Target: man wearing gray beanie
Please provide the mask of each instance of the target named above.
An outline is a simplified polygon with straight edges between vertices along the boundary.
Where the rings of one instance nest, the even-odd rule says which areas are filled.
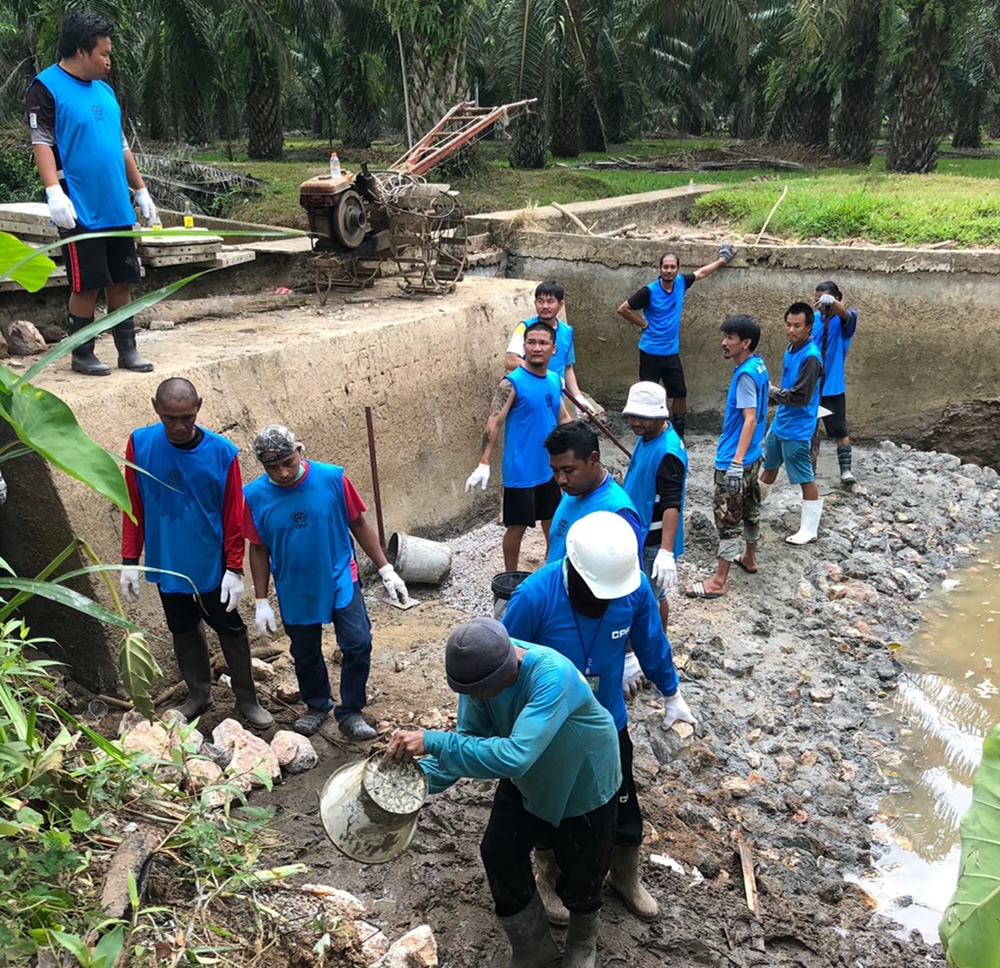
[[[530,856],[539,836],[551,842],[560,866],[559,891],[570,913],[562,968],[594,968],[602,884],[608,872],[616,828],[617,794],[621,779],[618,737],[613,718],[597,701],[590,687],[571,662],[552,649],[509,637],[502,624],[491,618],[477,618],[454,629],[447,643],[445,661],[448,684],[459,696],[457,733],[438,731],[396,731],[385,756],[403,761],[428,754],[421,762],[432,793],[441,792],[462,777],[500,779],[480,849],[497,915],[513,949],[508,968],[556,968],[560,959],[534,881]]]

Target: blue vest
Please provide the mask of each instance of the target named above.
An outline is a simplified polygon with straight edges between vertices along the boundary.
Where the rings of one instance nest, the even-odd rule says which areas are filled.
[[[846,389],[844,368],[846,359],[857,324],[857,312],[849,308],[848,335],[844,336],[842,330],[842,322],[840,316],[832,316],[828,322],[826,354],[823,359],[823,367],[822,396],[830,396],[842,394]],[[819,312],[815,312],[812,331],[812,338],[817,347],[822,347],[823,337],[823,321]]]
[[[73,203],[79,225],[89,230],[131,227],[137,220],[130,199],[123,153],[121,111],[112,88],[103,81],[84,82],[55,64],[40,72],[37,78],[52,94],[55,104],[55,138],[69,196]]]
[[[158,584],[163,593],[204,593],[220,588],[224,559],[223,508],[226,485],[232,463],[238,452],[237,447],[225,438],[206,430],[200,443],[193,449],[179,448],[169,443],[162,423],[136,429],[131,436],[136,465],[149,473],[135,475],[143,507],[146,566],[189,576],[194,586],[182,578],[156,571],[144,572],[148,581]]]
[[[719,470],[727,470],[734,458],[744,423],[742,410],[737,407],[737,384],[741,375],[746,372],[753,378],[757,392],[756,424],[749,448],[743,458],[745,467],[761,458],[761,443],[765,435],[768,398],[769,375],[761,356],[755,354],[736,367],[728,391],[723,420],[723,425],[716,451],[714,466]]]
[[[640,542],[640,549],[646,542],[649,531],[662,531],[662,519],[653,522],[653,510],[658,501],[656,487],[656,476],[660,465],[667,454],[676,457],[684,464],[685,474],[678,525],[673,548],[675,559],[684,554],[684,538],[683,517],[688,461],[688,456],[683,441],[669,424],[664,431],[648,442],[641,437],[636,442],[622,486],[635,506],[645,531]]]
[[[555,352],[549,363],[549,370],[558,373],[561,379],[565,380],[565,373],[567,367],[575,364],[574,336],[573,328],[563,320],[559,320],[558,325],[555,329],[556,337],[556,345]],[[521,326],[525,328],[535,322],[540,321],[537,315],[522,322]]]
[[[552,519],[549,535],[549,545],[546,562],[550,563],[566,557],[566,536],[572,524],[593,512],[603,510],[617,513],[624,509],[630,510],[638,517],[635,507],[630,497],[608,472],[604,481],[588,494],[581,496],[563,495]],[[642,528],[637,531],[637,539],[641,550]]]
[[[816,429],[820,395],[820,381],[817,381],[812,397],[807,404],[800,406],[779,405],[771,425],[771,431],[778,439],[793,441],[811,440]],[[795,352],[789,345],[784,354],[781,381],[781,388],[790,390],[795,384],[802,366],[806,359],[815,358],[822,364],[820,350],[813,342],[809,341]]]
[[[351,564],[354,554],[343,487],[344,472],[342,467],[310,460],[306,477],[293,487],[277,486],[264,474],[244,487],[244,496],[261,539],[270,552],[270,561],[283,623],[296,625],[313,625],[331,622],[334,610],[350,605],[354,592]]]
[[[646,286],[650,294],[650,301],[643,313],[648,325],[642,332],[638,345],[640,350],[655,355],[674,355],[679,353],[681,316],[686,289],[686,284],[682,275],[678,274],[675,278],[671,292],[667,294],[658,278]]]
[[[547,482],[553,477],[547,452],[542,443],[557,423],[561,405],[562,378],[550,369],[543,378],[531,373],[522,366],[506,375],[515,388],[516,396],[504,424],[504,446],[502,462],[502,482],[505,487],[520,488],[534,487]]]

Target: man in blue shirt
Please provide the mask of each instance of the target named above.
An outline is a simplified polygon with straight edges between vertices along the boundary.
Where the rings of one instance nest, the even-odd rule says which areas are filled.
[[[512,638],[495,619],[477,618],[456,628],[448,639],[444,661],[448,684],[459,696],[457,732],[398,731],[392,737],[385,757],[405,760],[428,754],[420,765],[427,775],[430,793],[441,792],[462,777],[498,780],[489,821],[480,849],[497,916],[513,948],[509,968],[555,968],[560,964],[532,872],[530,854],[538,839],[551,841],[562,871],[557,887],[571,915],[561,968],[594,968],[602,886],[610,865],[621,773],[614,721],[570,662],[559,653],[539,645]]]
[[[798,302],[791,305],[785,313],[786,334],[789,342],[784,354],[780,387],[769,386],[769,400],[779,405],[764,443],[763,472],[760,476],[761,500],[766,498],[782,464],[786,465],[789,483],[801,485],[803,499],[800,529],[785,540],[792,544],[806,544],[816,539],[824,501],[819,497],[811,455],[811,443],[816,430],[820,400],[820,385],[823,371],[820,350],[812,338],[813,313],[809,304]]]
[[[846,402],[845,363],[857,324],[857,311],[846,307],[839,287],[833,281],[825,281],[815,287],[816,307],[812,325],[812,339],[820,349],[823,366],[820,406],[831,412],[823,418],[826,435],[836,439],[841,482],[849,489],[856,481],[852,471],[852,449],[846,418]],[[813,449],[813,462],[818,455],[819,442],[818,427]]]
[[[757,572],[756,551],[760,528],[760,494],[759,473],[766,422],[769,379],[765,364],[756,351],[760,337],[760,325],[752,316],[737,314],[726,319],[721,325],[723,357],[735,365],[727,396],[723,417],[723,424],[715,456],[714,517],[720,540],[716,573],[709,578],[693,584],[684,592],[690,598],[714,599],[726,594],[730,566],[734,561],[746,572],[753,574]],[[745,542],[745,549],[741,555],[740,538]]]
[[[639,342],[639,381],[662,382],[671,401],[674,429],[682,439],[686,426],[686,384],[679,354],[681,318],[686,291],[696,282],[706,278],[733,259],[737,250],[727,243],[719,247],[719,258],[690,273],[680,273],[679,257],[673,253],[665,253],[660,257],[658,278],[640,289],[619,306],[617,312],[624,319],[642,330]]]
[[[503,494],[502,521],[506,528],[503,540],[503,553],[506,572],[517,571],[521,544],[526,529],[540,523],[548,545],[550,523],[560,499],[560,490],[553,477],[543,442],[556,424],[569,422],[570,417],[562,401],[562,380],[548,368],[555,350],[555,332],[548,323],[540,321],[528,324],[525,331],[525,358],[521,366],[502,378],[495,392],[483,436],[483,449],[479,465],[466,481],[466,493],[478,485],[485,491],[490,477],[490,461],[501,424],[504,428],[504,450],[502,464]]]
[[[602,509],[577,520],[568,531],[566,557],[538,569],[516,588],[502,620],[511,636],[532,641],[560,651],[584,675],[600,703],[612,714],[617,729],[623,780],[618,795],[618,816],[609,882],[633,913],[647,919],[656,917],[659,906],[639,880],[638,867],[643,825],[632,770],[633,749],[627,726],[628,718],[622,688],[626,644],[630,642],[644,675],[658,687],[665,698],[664,729],[679,721],[696,722],[679,690],[679,683],[668,639],[664,633],[649,580],[639,567],[635,534],[620,516]],[[546,841],[536,851],[539,889],[552,923],[566,923],[567,913],[558,900],[556,860]]]
[[[606,510],[621,515],[635,532],[638,541],[644,534],[633,501],[601,463],[598,436],[586,422],[577,420],[556,427],[544,441],[554,479],[562,492],[562,497],[552,519],[549,532],[549,543],[546,562],[561,560],[566,554],[566,538],[571,525],[593,511]]]

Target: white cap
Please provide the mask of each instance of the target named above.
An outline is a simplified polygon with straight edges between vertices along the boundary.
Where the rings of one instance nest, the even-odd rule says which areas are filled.
[[[630,524],[621,515],[602,510],[593,512],[573,524],[568,531],[566,540],[567,558],[593,594],[599,599],[606,600],[621,598],[634,592],[641,585],[641,571],[638,558],[638,539]]]
[[[666,390],[658,383],[645,381],[634,384],[630,388],[626,405],[622,411],[625,416],[632,415],[643,418],[654,419],[669,419],[669,411],[666,399]]]

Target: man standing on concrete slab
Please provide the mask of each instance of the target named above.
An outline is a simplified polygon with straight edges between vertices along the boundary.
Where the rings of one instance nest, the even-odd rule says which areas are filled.
[[[792,544],[804,544],[816,540],[824,501],[819,497],[811,455],[811,442],[816,431],[820,401],[820,388],[823,370],[820,349],[812,339],[813,311],[808,304],[799,302],[791,305],[785,313],[786,332],[789,342],[784,354],[780,387],[769,386],[769,399],[778,406],[763,446],[763,472],[760,476],[761,500],[765,499],[782,465],[786,465],[789,483],[801,485],[803,502],[800,529],[785,540]]]
[[[555,350],[555,332],[550,324],[540,321],[529,324],[525,331],[525,359],[521,365],[502,378],[495,392],[483,436],[483,450],[479,465],[466,481],[466,493],[478,485],[485,491],[490,477],[490,461],[501,423],[504,427],[504,450],[502,464],[503,497],[502,522],[506,529],[503,541],[505,571],[517,571],[521,544],[526,529],[540,523],[548,546],[550,522],[560,499],[560,490],[553,477],[543,442],[556,424],[569,422],[570,417],[562,401],[562,380],[548,368]]]
[[[145,545],[146,569],[146,579],[157,586],[180,672],[188,686],[188,697],[177,709],[190,721],[212,704],[210,654],[202,622],[216,630],[230,672],[237,708],[255,728],[271,727],[273,718],[257,701],[246,629],[237,609],[243,590],[243,494],[237,447],[225,438],[196,425],[202,401],[193,385],[186,379],[172,378],[161,382],[151,403],[160,422],[132,431],[126,449],[126,459],[148,473],[139,473],[126,465],[125,475],[135,521],[123,514],[121,591],[125,600],[138,601],[141,587],[138,566]]]
[[[498,918],[513,948],[509,968],[594,968],[604,879],[608,873],[616,828],[617,792],[622,783],[615,723],[570,661],[552,649],[511,637],[495,619],[477,618],[453,630],[446,647],[445,666],[449,687],[459,694],[457,732],[424,731],[396,732],[385,755],[402,761],[429,754],[421,763],[432,793],[439,793],[463,777],[499,780],[480,850]],[[562,962],[548,926],[531,868],[531,850],[541,838],[552,843],[561,871],[557,887],[570,915]]]
[[[131,230],[136,219],[128,193],[131,186],[144,221],[152,227],[158,220],[156,209],[122,131],[121,112],[112,88],[103,80],[111,71],[112,24],[101,15],[87,10],[70,10],[63,19],[58,46],[59,62],[45,69],[33,80],[26,95],[27,113],[36,166],[44,186],[52,220],[67,241],[64,250],[69,285],[68,330],[71,335],[93,322],[98,291],[104,290],[108,311],[119,310],[131,301],[129,286],[141,278],[134,238],[113,238],[72,241],[72,236],[104,230]],[[152,372],[154,365],[137,353],[134,320],[130,318],[112,328],[119,368],[141,372]],[[89,340],[72,352],[72,369],[85,375],[107,376],[111,369],[94,355],[94,340]]]
[[[528,577],[516,588],[502,620],[511,636],[554,648],[569,659],[586,678],[601,705],[611,713],[617,730],[623,783],[619,791],[615,846],[611,858],[610,883],[634,915],[651,920],[658,914],[658,904],[639,880],[638,867],[643,825],[632,769],[633,747],[628,731],[628,716],[621,686],[626,656],[626,643],[630,641],[642,671],[665,696],[665,730],[678,721],[696,723],[681,693],[669,642],[663,631],[652,588],[639,566],[635,533],[620,516],[608,511],[596,511],[576,521],[568,531],[566,558],[550,563]],[[538,888],[551,923],[566,924],[570,917],[557,892],[558,867],[549,842],[541,841],[536,852]]]
[[[250,568],[256,596],[256,625],[261,634],[278,629],[268,598],[270,574],[274,573],[276,592],[302,698],[307,708],[292,727],[306,737],[316,732],[332,710],[342,732],[351,741],[373,740],[378,733],[363,719],[372,642],[371,627],[362,594],[353,540],[357,542],[377,567],[388,597],[403,603],[408,599],[406,585],[388,562],[378,537],[363,516],[367,508],[341,466],[303,459],[303,446],[286,426],[271,425],[258,432],[252,446],[266,473],[245,486],[244,534],[250,542]],[[342,655],[340,701],[335,707],[322,647],[322,626],[332,622]]]
[[[735,562],[750,575],[757,572],[756,548],[759,537],[760,497],[759,471],[766,424],[769,378],[765,363],[756,351],[761,332],[759,323],[751,316],[739,314],[727,318],[721,325],[723,356],[734,363],[734,371],[726,398],[722,429],[715,456],[714,517],[720,540],[716,572],[709,579],[695,583],[684,591],[688,598],[715,599],[725,595],[731,563]],[[745,544],[745,550],[741,556],[740,545],[741,534]]]
[[[847,487],[853,487],[855,480],[852,470],[852,449],[846,417],[846,401],[845,362],[857,324],[857,311],[846,307],[839,287],[832,280],[819,283],[815,290],[816,306],[812,326],[812,339],[820,349],[823,367],[820,406],[830,411],[823,419],[826,435],[836,439],[841,482]],[[813,453],[814,467],[818,456],[819,441],[817,424]]]
[[[639,539],[643,531],[637,511],[630,497],[602,465],[598,437],[588,424],[578,420],[556,427],[544,441],[554,479],[562,492],[562,497],[552,519],[546,563],[560,560],[566,556],[566,539],[571,526],[577,521],[595,511],[610,511],[624,518]]]
[[[696,282],[709,276],[734,258],[736,250],[730,243],[720,246],[718,259],[697,269],[692,273],[680,273],[679,257],[673,253],[665,253],[660,257],[658,278],[640,289],[619,306],[617,312],[624,319],[643,330],[639,342],[639,381],[662,382],[671,401],[674,431],[683,439],[686,426],[687,390],[680,355],[680,325],[686,291]]]
[[[683,441],[670,425],[665,389],[657,383],[639,382],[632,386],[623,412],[637,438],[623,484],[638,512],[643,530],[640,545],[644,571],[650,579],[657,597],[663,629],[666,633],[669,613],[667,590],[675,584],[677,576],[676,560],[684,554],[683,515],[688,459]]]

